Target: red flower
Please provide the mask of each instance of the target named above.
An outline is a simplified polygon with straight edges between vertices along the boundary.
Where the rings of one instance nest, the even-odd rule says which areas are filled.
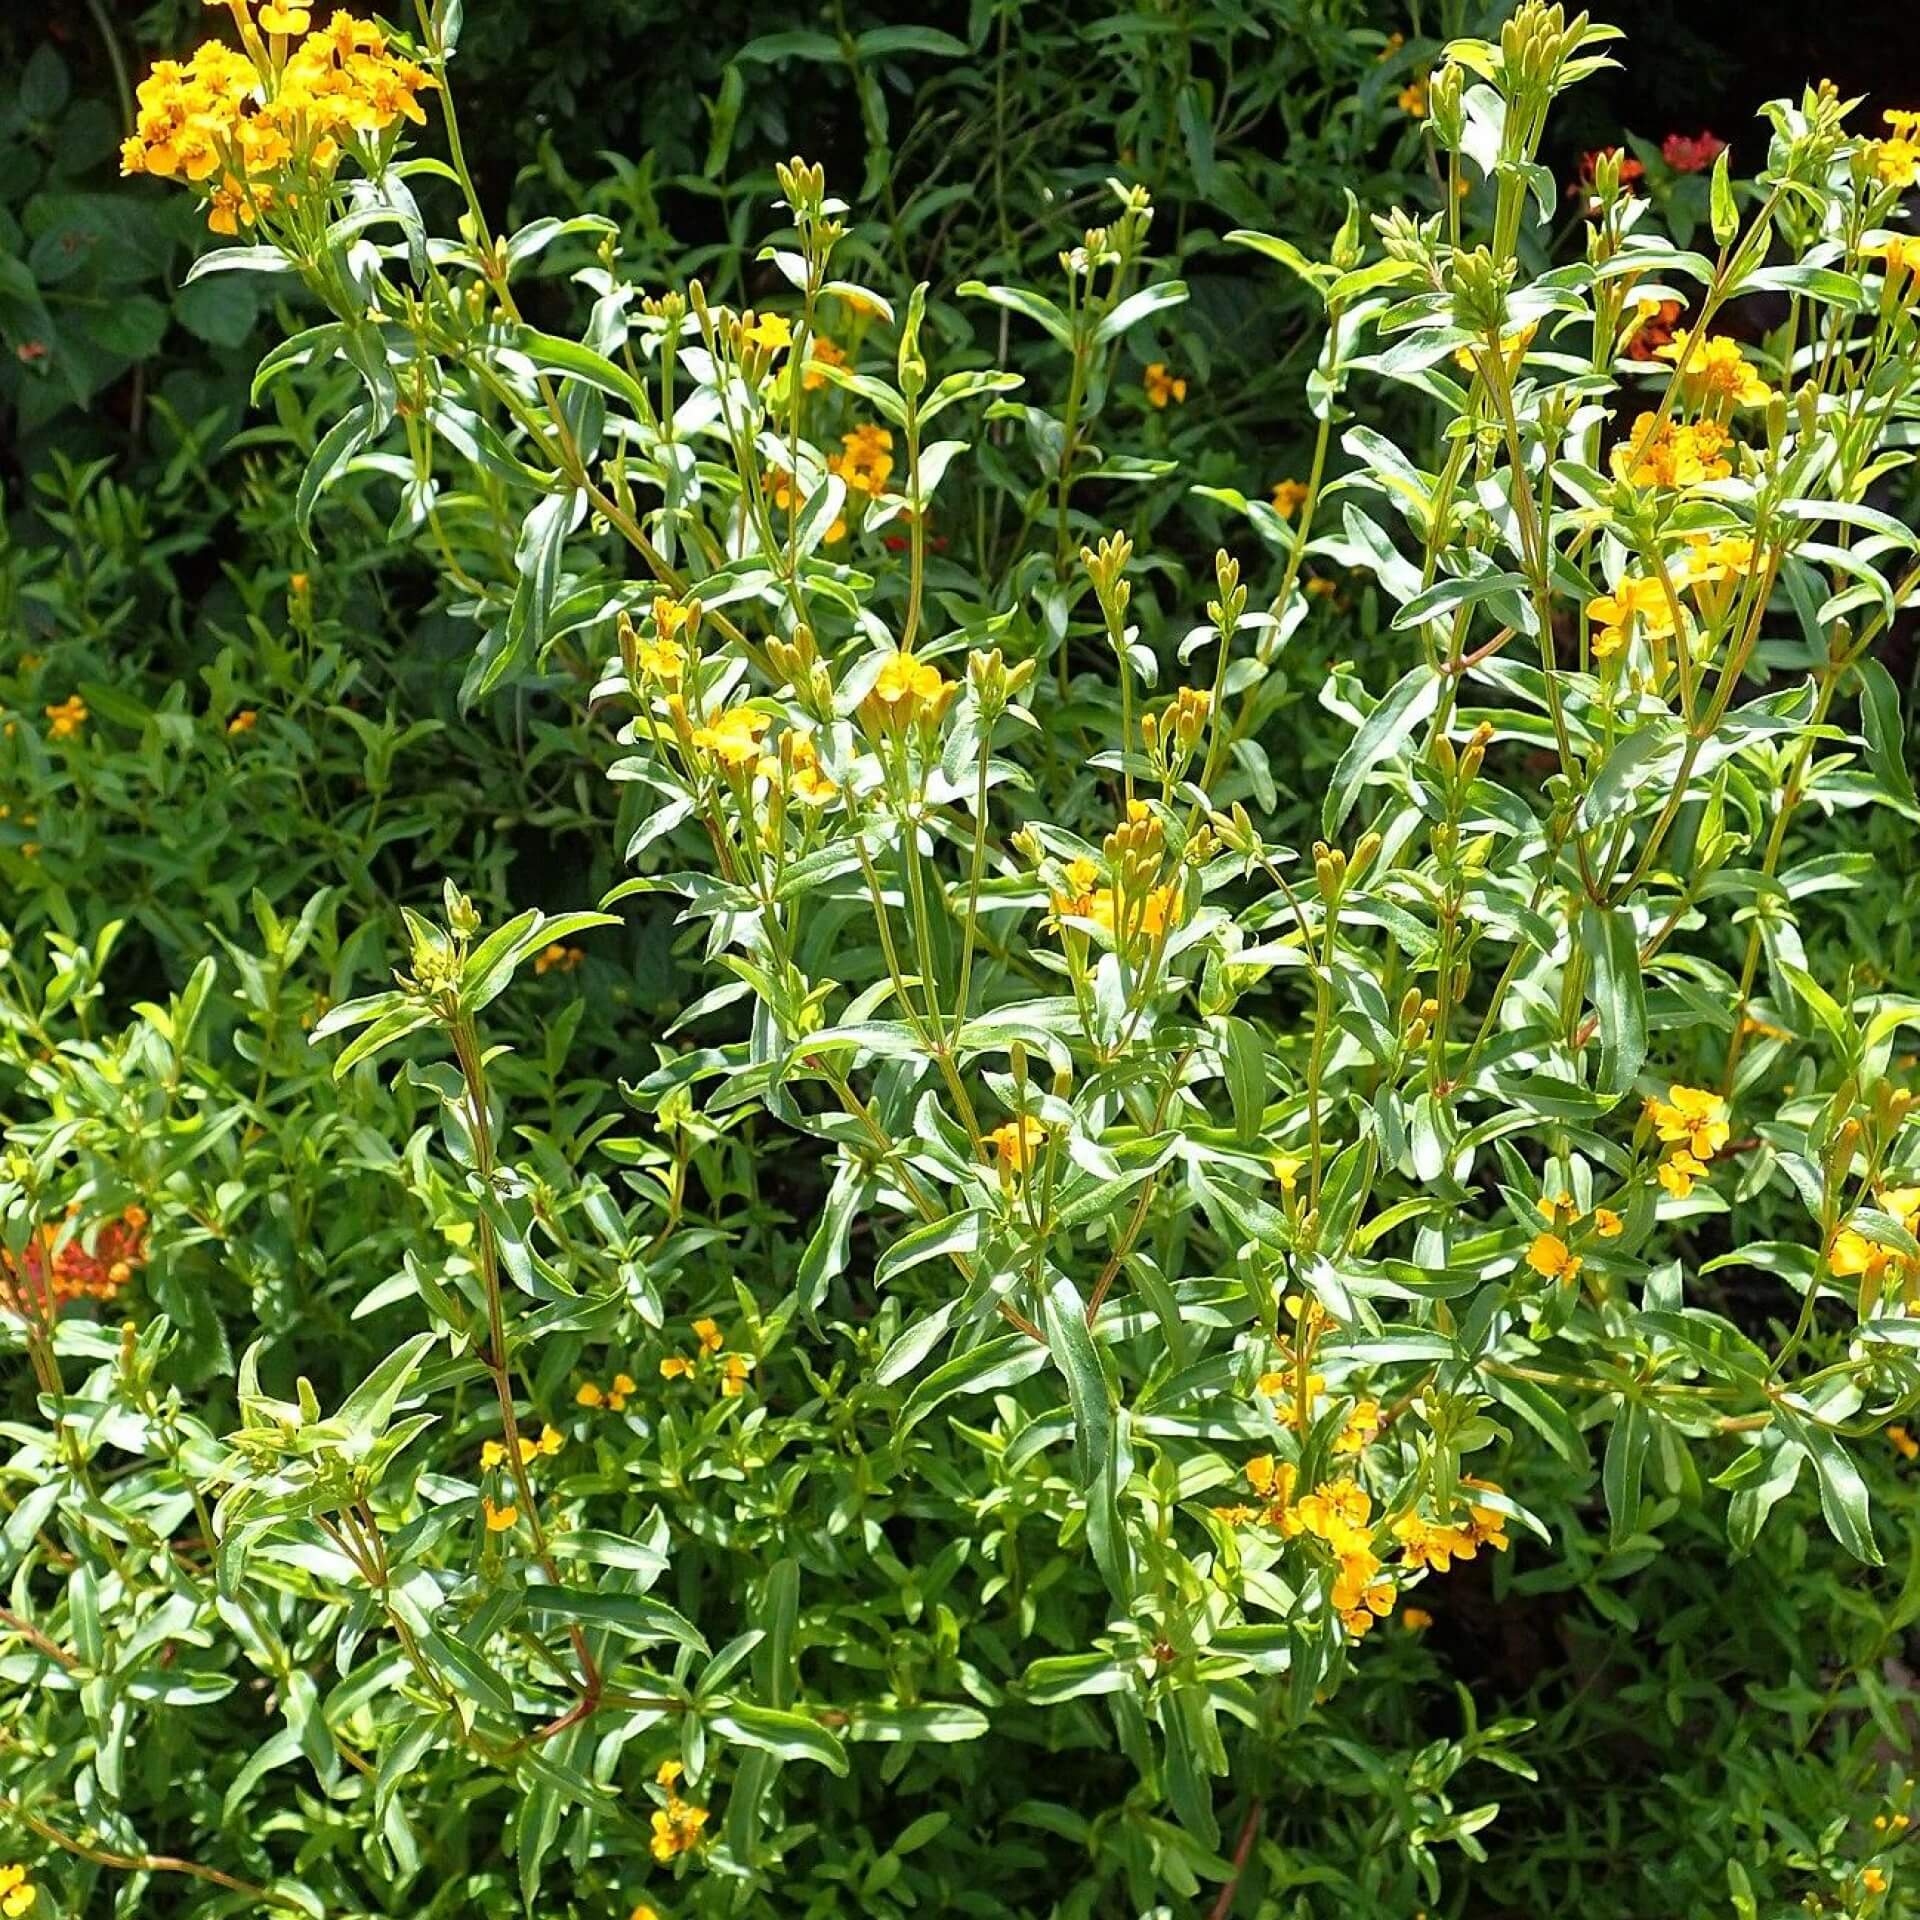
[[[132,1205],[97,1228],[91,1252],[79,1235],[58,1246],[59,1228],[45,1224],[27,1244],[18,1268],[7,1254],[0,1252],[0,1310],[24,1316],[31,1309],[50,1317],[69,1301],[79,1299],[111,1300],[147,1260],[145,1209]]]
[[[1711,167],[1717,157],[1726,148],[1726,143],[1710,132],[1704,131],[1691,137],[1671,132],[1662,143],[1661,154],[1666,164],[1678,173],[1695,173]]]

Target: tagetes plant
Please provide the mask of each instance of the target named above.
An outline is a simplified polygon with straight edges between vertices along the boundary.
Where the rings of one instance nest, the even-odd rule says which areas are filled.
[[[1920,1404],[1920,1171],[1890,1053],[1920,1000],[1817,976],[1794,916],[1827,872],[1783,866],[1796,817],[1874,803],[1916,818],[1892,681],[1870,650],[1920,586],[1920,537],[1873,502],[1920,418],[1906,119],[1880,135],[1828,87],[1769,108],[1766,160],[1749,181],[1712,158],[1710,255],[1665,240],[1612,153],[1579,180],[1584,258],[1535,270],[1561,196],[1539,157],[1554,99],[1609,62],[1614,31],[1528,0],[1492,40],[1453,41],[1412,103],[1447,189],[1439,215],[1354,210],[1323,261],[1251,229],[1229,236],[1298,276],[1324,308],[1305,480],[1203,490],[1261,549],[1219,553],[1177,650],[1147,646],[1130,611],[1154,558],[1095,515],[1118,488],[1169,466],[1114,444],[1128,418],[1163,437],[1193,363],[1157,333],[1187,290],[1152,274],[1142,191],[1064,256],[1056,288],[962,285],[1060,349],[1057,396],[988,365],[940,374],[932,292],[860,285],[821,169],[784,165],[771,297],[752,311],[626,281],[611,222],[567,222],[597,246],[578,336],[532,324],[515,283],[562,223],[495,235],[461,159],[448,10],[424,10],[415,42],[349,18],[236,6],[236,38],[146,81],[128,167],[179,178],[248,240],[197,270],[292,272],[329,315],[268,355],[262,389],[320,362],[360,382],[301,483],[300,525],[351,472],[395,472],[479,635],[463,693],[478,700],[582,637],[604,664],[591,702],[621,732],[637,873],[602,904],[673,895],[719,977],[631,1091],[674,1142],[754,1118],[819,1177],[792,1272],[735,1278],[735,1303],[660,1297],[713,1234],[686,1220],[679,1144],[651,1238],[608,1231],[619,1260],[585,1290],[533,1136],[509,1121],[485,1009],[612,914],[524,915],[490,932],[452,884],[387,991],[329,1008],[312,1030],[342,1076],[385,1055],[441,1129],[457,1274],[408,1265],[409,1338],[330,1414],[304,1380],[286,1400],[241,1363],[237,1431],[187,1455],[223,1597],[284,1578],[338,1651],[352,1711],[290,1723],[285,1755],[357,1772],[383,1805],[429,1751],[513,1781],[523,1898],[607,1845],[681,1910],[717,1915],[776,1892],[813,1815],[807,1771],[1000,1736],[1112,1746],[1131,1769],[1136,1909],[1216,1879],[1227,1912],[1262,1821],[1261,1781],[1392,1619],[1430,1622],[1463,1562],[1509,1568],[1550,1538],[1544,1489],[1597,1452],[1610,1551],[1636,1552],[1685,1496],[1743,1552],[1802,1475],[1846,1551],[1881,1559],[1857,1451]],[[1330,667],[1320,697],[1348,731],[1304,852],[1275,839],[1279,667],[1337,570],[1393,610],[1377,656]],[[973,1580],[1003,1619],[945,1617],[923,1655],[807,1644],[816,1583]],[[941,566],[927,536],[977,457],[1018,526],[1015,561],[991,580]],[[714,1537],[752,1563],[752,1606],[657,1583]],[[1430,441],[1399,446],[1364,419],[1387,386],[1431,411]],[[456,1467],[418,1464],[428,1430],[481,1405],[487,1430]],[[908,1569],[878,1514],[896,1490],[938,1542]],[[425,109],[440,116],[448,163],[402,157]],[[1767,1288],[1763,1312],[1726,1313],[1729,1271]],[[660,1501],[644,1522],[606,1523],[637,1484]],[[416,182],[457,193],[454,217],[430,224]],[[1749,1233],[1760,1194],[1794,1232]]]

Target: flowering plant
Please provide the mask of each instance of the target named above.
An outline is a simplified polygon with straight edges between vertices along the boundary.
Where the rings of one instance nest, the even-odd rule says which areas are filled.
[[[1809,813],[1872,806],[1919,818],[1878,638],[1920,593],[1920,538],[1883,506],[1919,419],[1910,125],[1876,137],[1829,87],[1770,108],[1766,162],[1745,182],[1711,156],[1709,255],[1659,235],[1614,153],[1582,181],[1584,257],[1554,267],[1534,244],[1562,199],[1539,155],[1552,101],[1608,61],[1613,31],[1528,0],[1494,38],[1452,40],[1418,98],[1445,187],[1439,214],[1351,212],[1322,260],[1251,228],[1229,237],[1300,281],[1324,312],[1304,481],[1203,491],[1258,552],[1221,551],[1178,644],[1150,645],[1133,602],[1155,565],[1105,510],[1169,460],[1115,446],[1133,384],[1145,424],[1187,398],[1167,326],[1189,289],[1153,271],[1150,196],[1126,186],[1045,289],[972,280],[957,288],[1058,350],[1056,395],[992,363],[941,370],[943,301],[866,284],[820,168],[784,165],[769,299],[738,311],[625,279],[610,223],[586,215],[494,234],[464,164],[449,68],[458,9],[423,8],[417,45],[357,19],[234,1],[238,36],[148,80],[127,167],[181,176],[236,238],[196,270],[290,273],[329,313],[267,354],[257,390],[343,364],[359,386],[299,483],[299,525],[352,475],[390,479],[478,633],[463,693],[478,702],[575,642],[602,664],[590,700],[620,731],[629,877],[591,913],[523,913],[492,929],[452,882],[437,918],[409,911],[404,969],[313,1022],[338,1079],[382,1060],[423,1116],[405,1152],[436,1234],[380,1293],[411,1329],[329,1412],[306,1379],[272,1393],[249,1355],[226,1444],[155,1392],[158,1342],[63,1335],[46,1279],[136,1257],[146,1213],[25,1243],[10,1267],[56,1399],[63,1339],[168,1440],[142,1527],[195,1513],[220,1621],[283,1685],[285,1726],[255,1756],[363,1796],[382,1860],[417,1873],[426,1815],[409,1776],[514,1782],[513,1857],[531,1911],[559,1859],[693,1912],[776,1911],[787,1856],[815,1844],[812,1778],[990,1790],[964,1756],[989,1742],[1115,1746],[1127,1765],[1112,1823],[1029,1816],[1092,1855],[1138,1909],[1286,1895],[1287,1851],[1260,1838],[1295,1744],[1341,1686],[1425,1627],[1459,1572],[1545,1542],[1618,1579],[1683,1509],[1743,1555],[1803,1479],[1845,1552],[1880,1562],[1860,1444],[1920,1405],[1920,1172],[1892,1052],[1920,997],[1819,975],[1796,926],[1802,900],[1857,878],[1856,855],[1788,856]],[[520,974],[571,970],[579,938],[667,895],[716,978],[628,1087],[651,1132],[610,1146],[633,1202],[511,1120],[488,1014]],[[1317,695],[1342,732],[1303,853],[1275,838],[1289,662],[1343,589],[1387,609],[1378,659],[1330,664]],[[749,1123],[805,1144],[818,1178],[790,1272],[722,1275],[718,1140]],[[1368,1892],[1406,1902],[1493,1816],[1451,1798],[1467,1764],[1512,1764],[1505,1724],[1439,1743]],[[579,335],[534,324],[515,281],[547,247],[586,236]],[[115,1069],[169,1102],[191,1054],[190,998]],[[1366,424],[1367,395],[1393,388],[1432,414],[1430,446],[1402,446]],[[941,530],[967,515],[1015,530],[976,571],[944,556]],[[328,1910],[306,1866],[246,1890],[299,1912]],[[449,162],[400,157],[424,102],[443,117]],[[324,1710],[295,1647],[326,1641],[340,1674]],[[460,196],[452,230],[430,226],[413,189],[434,179]],[[87,1563],[64,1603],[78,1642],[100,1600]],[[43,1171],[24,1168],[12,1213],[41,1233]],[[1585,1526],[1589,1434],[1598,1435],[1602,1535]],[[1844,1870],[1849,1901],[1887,1892],[1878,1863]],[[918,1819],[860,1884],[897,1879]]]

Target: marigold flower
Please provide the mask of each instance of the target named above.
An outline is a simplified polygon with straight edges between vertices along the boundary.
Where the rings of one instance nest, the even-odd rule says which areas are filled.
[[[1707,1168],[1698,1158],[1683,1149],[1676,1149],[1655,1169],[1660,1183],[1671,1196],[1685,1199],[1691,1192],[1696,1181],[1705,1176]]]
[[[1866,154],[1878,178],[1885,184],[1904,191],[1920,183],[1920,112],[1908,110],[1888,110],[1883,118],[1893,131],[1889,137],[1869,144]]]
[[[790,323],[783,315],[769,313],[760,315],[742,329],[742,339],[746,344],[771,354],[784,350],[792,345],[792,328]]]
[[[750,1357],[736,1353],[727,1355],[722,1365],[721,1392],[724,1398],[737,1398],[744,1394],[753,1363]]]
[[[483,1498],[483,1509],[486,1528],[489,1532],[498,1533],[512,1528],[517,1524],[519,1517],[517,1505],[512,1503],[497,1505],[489,1495]]]
[[[1382,1429],[1381,1409],[1378,1400],[1366,1399],[1358,1402],[1349,1413],[1342,1430],[1333,1441],[1332,1450],[1336,1455],[1359,1454],[1377,1438]]]
[[[1433,1617],[1429,1611],[1409,1604],[1401,1610],[1400,1623],[1407,1631],[1416,1633],[1424,1631],[1433,1625]]]
[[[1661,1141],[1683,1144],[1688,1152],[1703,1162],[1711,1159],[1727,1142],[1730,1136],[1726,1101],[1712,1091],[1674,1084],[1669,1087],[1667,1101],[1650,1100],[1647,1109]]]
[[[229,736],[244,734],[253,730],[258,720],[257,711],[252,709],[242,709],[234,715],[227,725],[226,731]]]
[[[494,1471],[504,1466],[507,1457],[504,1442],[490,1438],[483,1443],[480,1454],[480,1463],[482,1471]]]
[[[724,1335],[717,1322],[710,1318],[701,1318],[693,1321],[692,1328],[702,1350],[710,1353],[720,1351],[724,1346]]]
[[[828,385],[828,375],[816,369],[827,366],[842,367],[847,365],[847,355],[837,343],[825,334],[816,334],[809,343],[808,360],[802,383],[805,390],[814,391]]]
[[[1569,1283],[1577,1277],[1583,1263],[1559,1236],[1551,1233],[1542,1233],[1532,1241],[1526,1257],[1528,1266],[1545,1278]]]
[[[1596,629],[1591,646],[1596,658],[1605,659],[1622,650],[1637,631],[1655,638],[1670,638],[1675,632],[1674,595],[1662,578],[1626,575],[1610,594],[1598,596],[1588,604],[1587,612]]]
[[[760,756],[759,740],[771,723],[768,716],[749,707],[736,706],[722,711],[710,722],[694,730],[692,740],[696,748],[711,755],[728,769],[740,770],[756,762]]]
[[[1042,1123],[1030,1115],[1023,1115],[992,1130],[986,1137],[986,1143],[992,1147],[1004,1183],[1009,1183],[1030,1170],[1041,1147],[1047,1142],[1047,1131]]]
[[[658,1365],[662,1379],[671,1380],[691,1379],[695,1371],[695,1362],[686,1356],[674,1354],[663,1357]]]
[[[1617,1211],[1604,1207],[1595,1207],[1593,1215],[1594,1227],[1601,1238],[1617,1238],[1624,1230],[1624,1219]]]
[[[1618,158],[1620,184],[1625,188],[1644,177],[1645,167],[1639,160],[1616,147],[1606,147],[1582,153],[1578,162],[1575,180],[1566,188],[1566,196],[1571,199],[1592,200],[1599,166],[1603,159]]]
[[[1861,1884],[1868,1893],[1877,1895],[1886,1891],[1890,1883],[1889,1876],[1879,1868],[1870,1866],[1863,1869],[1860,1875]]]
[[[919,722],[936,723],[957,691],[957,683],[947,680],[935,665],[897,651],[887,658],[861,708],[862,716],[870,726],[904,728]]]
[[[1272,506],[1283,520],[1291,520],[1295,512],[1308,496],[1309,488],[1302,482],[1289,478],[1277,482],[1272,489]]]
[[[575,1398],[577,1404],[582,1407],[591,1409],[598,1408],[603,1404],[604,1396],[600,1387],[591,1380],[582,1383],[576,1391]]]
[[[535,959],[535,976],[541,976],[551,971],[557,971],[570,973],[577,970],[584,961],[584,952],[579,948],[550,943]]]
[[[1638,487],[1656,486],[1681,490],[1730,475],[1732,465],[1722,456],[1731,439],[1723,426],[1709,420],[1688,426],[1646,414],[1636,419],[1628,442],[1611,449],[1610,465],[1615,477]]]
[[[892,470],[892,434],[885,428],[870,422],[861,424],[841,436],[842,452],[828,457],[828,469],[842,479],[849,491],[874,496],[882,491]]]
[[[1889,1425],[1885,1430],[1885,1437],[1899,1455],[1908,1462],[1920,1458],[1920,1441],[1916,1441],[1904,1425]]]
[[[49,732],[53,739],[69,738],[78,734],[89,718],[89,710],[83,698],[76,693],[61,703],[45,706],[44,713],[50,723]]]
[[[1184,404],[1187,396],[1188,384],[1186,377],[1172,374],[1165,363],[1156,361],[1146,367],[1143,377],[1143,383],[1149,404],[1157,410],[1163,410],[1171,403]]]
[[[1773,398],[1774,391],[1742,356],[1738,343],[1723,336],[1705,336],[1688,356],[1693,334],[1680,328],[1670,341],[1656,350],[1656,357],[1674,363],[1681,392],[1688,402],[1718,411],[1765,405]]]
[[[15,1863],[0,1865],[0,1914],[12,1920],[26,1914],[36,1905],[37,1889],[29,1882],[25,1866]]]

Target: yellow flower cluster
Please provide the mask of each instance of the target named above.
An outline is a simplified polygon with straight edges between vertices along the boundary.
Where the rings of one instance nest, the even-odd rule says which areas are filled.
[[[524,1433],[517,1435],[520,1462],[524,1467],[541,1457],[550,1457],[562,1450],[566,1443],[564,1434],[550,1425],[544,1425],[538,1440]],[[489,1494],[483,1495],[482,1506],[485,1525],[489,1532],[503,1532],[515,1526],[520,1518],[517,1504],[511,1500],[499,1504]],[[479,1463],[484,1473],[500,1472],[508,1462],[508,1450],[504,1441],[489,1439],[482,1444]]]
[[[1891,1282],[1901,1286],[1910,1303],[1920,1278],[1920,1261],[1896,1248],[1886,1246],[1849,1226],[1836,1232],[1828,1254],[1828,1265],[1834,1276],[1860,1280],[1863,1314]],[[1884,1190],[1877,1196],[1879,1208],[1893,1217],[1910,1235],[1920,1228],[1920,1186]]]
[[[1100,884],[1101,868],[1097,861],[1082,855],[1069,862],[1063,870],[1064,887],[1054,889],[1050,896],[1051,915],[1056,922],[1067,917],[1089,920],[1110,937],[1115,936],[1122,908],[1114,887]],[[1140,898],[1137,915],[1127,915],[1129,937],[1158,938],[1177,922],[1179,911],[1179,889],[1169,882],[1152,887]]]
[[[1538,1210],[1549,1223],[1549,1229],[1537,1235],[1528,1249],[1527,1264],[1544,1278],[1570,1283],[1577,1277],[1583,1263],[1563,1236],[1575,1229],[1584,1217],[1568,1195],[1562,1194],[1538,1201]],[[1596,1206],[1591,1216],[1591,1232],[1604,1239],[1617,1237],[1624,1229],[1624,1218],[1614,1210]]]
[[[841,436],[842,452],[829,456],[827,464],[830,471],[840,477],[850,492],[877,495],[884,487],[893,468],[892,435],[888,430],[874,423],[863,423]]]
[[[708,1358],[722,1355],[725,1347],[724,1333],[718,1323],[709,1316],[693,1321],[692,1330],[698,1343],[698,1351],[692,1356],[671,1354],[662,1358],[658,1366],[662,1378],[670,1381],[694,1379]],[[721,1395],[726,1398],[736,1398],[744,1394],[753,1363],[749,1357],[735,1353],[724,1355],[719,1365]]]
[[[1609,462],[1615,477],[1638,487],[1683,489],[1729,476],[1732,464],[1723,456],[1731,438],[1724,427],[1710,420],[1686,426],[1648,414],[1635,421],[1629,441],[1612,449]]]
[[[617,1372],[605,1388],[592,1381],[583,1382],[575,1394],[576,1405],[590,1409],[603,1409],[616,1413],[624,1410],[628,1397],[637,1390],[637,1382],[625,1372]]]
[[[1003,1185],[1010,1186],[1017,1177],[1022,1176],[1030,1169],[1047,1138],[1046,1128],[1029,1114],[1006,1123],[992,1130],[986,1137],[987,1144],[992,1147]]]
[[[1647,1110],[1657,1136],[1667,1150],[1656,1171],[1662,1187],[1676,1198],[1685,1198],[1707,1171],[1707,1164],[1730,1138],[1726,1102],[1710,1091],[1672,1084],[1666,1101],[1649,1100]]]
[[[1266,1505],[1261,1509],[1238,1507],[1217,1510],[1232,1525],[1257,1520],[1289,1539],[1308,1537],[1323,1543],[1337,1562],[1331,1599],[1349,1638],[1358,1639],[1392,1611],[1398,1592],[1394,1574],[1426,1568],[1444,1573],[1455,1559],[1471,1560],[1483,1544],[1503,1552],[1509,1546],[1503,1515],[1491,1507],[1470,1502],[1465,1523],[1434,1523],[1410,1509],[1388,1527],[1402,1559],[1399,1569],[1389,1569],[1379,1550],[1370,1494],[1352,1478],[1337,1478],[1295,1499],[1296,1467],[1262,1454],[1246,1464],[1247,1483]],[[1487,1492],[1498,1492],[1482,1482],[1466,1482]]]
[[[567,973],[577,971],[584,961],[584,952],[580,948],[551,943],[535,958],[535,976],[543,976],[549,972],[556,971]]]
[[[947,680],[936,666],[903,652],[896,652],[887,659],[860,709],[862,720],[874,731],[903,731],[916,724],[937,725],[958,690],[957,683]]]
[[[770,724],[769,716],[744,704],[721,710],[710,722],[694,730],[691,737],[693,746],[712,757],[729,770],[740,771],[757,764],[761,756],[760,740]]]
[[[662,1762],[655,1779],[666,1790],[666,1807],[655,1810],[651,1817],[652,1837],[649,1845],[654,1858],[663,1863],[698,1847],[703,1841],[709,1810],[682,1799],[678,1791],[678,1783],[684,1770],[679,1761]]]
[[[1188,384],[1186,377],[1172,374],[1164,362],[1152,362],[1146,368],[1142,377],[1148,403],[1157,410],[1163,410],[1171,403],[1183,404],[1187,398]]]
[[[1688,403],[1721,417],[1733,409],[1767,405],[1775,392],[1743,357],[1737,342],[1723,336],[1703,336],[1689,357],[1690,332],[1684,329],[1676,331],[1671,340],[1656,349],[1656,357],[1674,364],[1682,395]]]
[[[1875,173],[1883,183],[1903,191],[1920,184],[1920,110],[1888,110],[1883,117],[1893,130],[1888,137],[1870,144],[1868,151]]]
[[[28,1880],[26,1867],[16,1863],[0,1864],[0,1915],[5,1915],[8,1920],[16,1920],[30,1911],[37,1902],[37,1890]]]
[[[785,749],[789,788],[795,797],[810,805],[822,805],[834,798],[840,789],[820,765],[817,747],[811,734],[789,732],[781,737]],[[783,764],[780,755],[770,754],[760,760],[757,771],[763,777],[776,782],[782,778]]]
[[[335,12],[325,27],[311,31],[307,8],[268,4],[252,19],[246,0],[230,0],[246,52],[212,41],[203,43],[186,62],[159,61],[137,91],[136,131],[121,146],[121,173],[177,177],[208,188],[208,222],[213,231],[232,234],[303,190],[329,181],[345,145],[383,135],[399,121],[425,122],[418,95],[437,84],[425,68],[393,52],[381,27],[344,12]],[[261,38],[262,30],[274,38],[271,50]],[[289,51],[283,41],[300,35]]]
[[[1680,591],[1693,591],[1701,615],[1710,625],[1725,612],[1733,584],[1750,572],[1754,557],[1753,541],[1743,536],[1714,536],[1702,534],[1690,537],[1682,553],[1678,578],[1627,574],[1611,593],[1596,597],[1587,608],[1594,626],[1593,655],[1603,660],[1620,651],[1637,632],[1655,641],[1674,638]]]

